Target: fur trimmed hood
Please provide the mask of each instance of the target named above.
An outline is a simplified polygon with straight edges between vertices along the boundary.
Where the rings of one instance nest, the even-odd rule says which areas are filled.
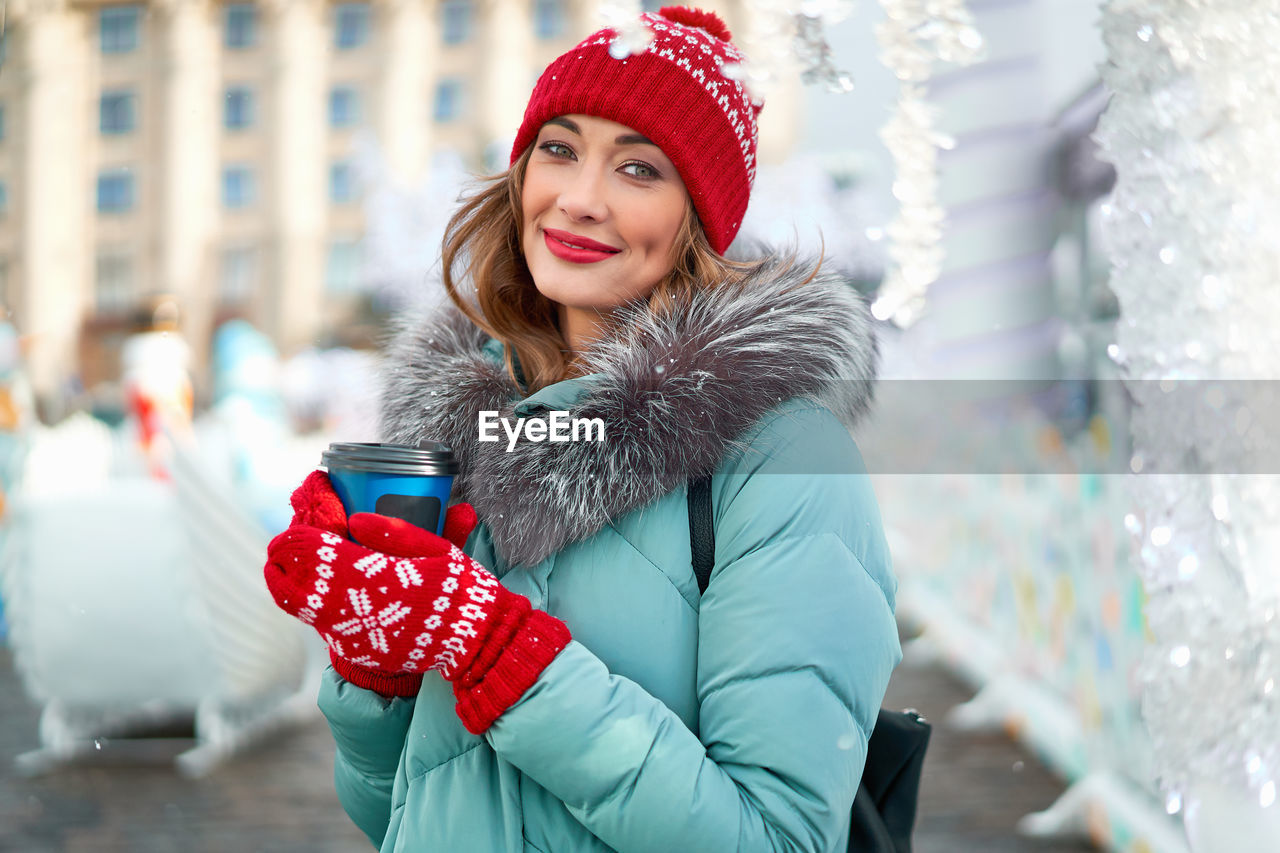
[[[601,418],[607,440],[572,443],[519,441],[509,453],[507,441],[479,442],[478,413],[495,410],[506,419],[539,414],[502,366],[483,351],[489,337],[450,304],[426,318],[410,318],[388,348],[382,391],[380,432],[384,442],[414,444],[429,437],[451,445],[462,466],[453,491],[456,499],[472,503],[489,528],[498,553],[511,565],[534,565],[566,545],[592,535],[613,520],[714,469],[744,431],[783,400],[805,396],[825,406],[851,428],[870,406],[878,356],[871,318],[862,298],[838,277],[821,274],[806,284],[808,265],[772,261],[751,275],[743,287],[701,291],[687,310],[671,318],[655,319],[639,308],[623,308],[616,329],[589,353],[582,391],[567,408],[572,418]]]

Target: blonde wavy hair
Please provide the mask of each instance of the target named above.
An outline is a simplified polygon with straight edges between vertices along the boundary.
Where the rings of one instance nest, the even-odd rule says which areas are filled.
[[[452,302],[474,323],[491,336],[507,344],[506,368],[513,381],[519,383],[511,351],[517,354],[527,394],[580,373],[578,360],[559,330],[556,304],[538,292],[522,254],[522,189],[528,162],[533,150],[532,144],[506,172],[483,179],[480,188],[467,198],[447,224],[442,249],[443,284]],[[737,285],[769,259],[748,262],[732,261],[716,253],[710,246],[698,216],[690,202],[673,248],[672,268],[645,299],[646,308],[659,317],[687,305],[698,289]],[[458,282],[470,282],[472,292],[464,295]]]

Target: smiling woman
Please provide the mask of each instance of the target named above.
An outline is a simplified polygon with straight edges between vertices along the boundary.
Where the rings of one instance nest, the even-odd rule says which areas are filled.
[[[551,119],[540,130],[526,168],[522,198],[522,246],[524,258],[539,294],[556,303],[560,331],[573,351],[583,350],[607,328],[612,310],[646,297],[675,266],[675,247],[685,218],[691,210],[688,193],[675,166],[654,143],[622,124],[597,117],[573,115]]]
[[[759,104],[723,68],[744,61],[723,21],[708,12],[671,6],[641,17],[653,40],[645,50],[617,59],[613,29],[593,34],[547,67],[530,98],[505,172],[489,180],[454,214],[443,244],[444,282],[452,304],[426,317],[409,317],[388,351],[381,404],[381,440],[401,445],[441,439],[453,449],[459,468],[443,537],[367,512],[347,516],[324,473],[315,471],[294,494],[295,521],[269,548],[266,578],[278,605],[313,625],[329,643],[331,664],[318,700],[336,739],[335,783],[347,813],[382,850],[557,851],[844,851],[871,730],[899,650],[893,609],[896,586],[874,496],[849,430],[869,406],[877,356],[867,308],[850,285],[792,257],[725,258],[745,214],[754,174]],[[693,529],[714,528],[714,561],[708,578],[693,571]],[[695,480],[711,507],[699,517],[690,497]]]
[[[622,305],[641,305],[656,316],[688,303],[694,292],[740,279],[760,263],[733,262],[714,249],[684,178],[693,160],[682,171],[658,145],[625,124],[598,116],[572,113],[550,117],[536,126],[532,103],[525,119],[527,142],[517,144],[510,169],[468,200],[449,223],[442,251],[444,287],[463,315],[494,338],[508,343],[503,356],[509,373],[531,391],[582,373],[589,343],[611,327],[611,314]],[[709,205],[726,194],[720,187],[707,195],[708,214],[717,225],[725,218]],[[475,290],[464,296],[463,282]]]

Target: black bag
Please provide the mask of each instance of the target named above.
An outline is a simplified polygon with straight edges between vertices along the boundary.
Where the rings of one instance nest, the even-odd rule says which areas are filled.
[[[919,714],[910,710],[894,712],[881,709],[869,742],[864,771],[853,805],[848,851],[852,853],[910,853],[912,833],[916,814],[920,780],[931,727]],[[688,510],[693,566],[701,594],[706,590],[714,562],[714,530],[709,477],[689,483]]]

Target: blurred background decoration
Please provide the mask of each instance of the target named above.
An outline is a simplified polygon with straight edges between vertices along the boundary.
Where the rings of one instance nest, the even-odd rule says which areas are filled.
[[[103,410],[119,406],[122,343],[140,310],[160,294],[169,294],[182,309],[181,331],[190,343],[197,401],[209,402],[210,341],[220,324],[237,317],[255,325],[286,355],[311,345],[372,347],[388,310],[427,282],[445,218],[467,175],[503,169],[515,127],[539,70],[597,24],[595,4],[578,0],[445,0],[428,3],[223,3],[217,2],[44,4],[10,0],[0,90],[0,296],[30,341],[26,362],[42,416],[53,422],[87,398]],[[797,83],[779,88],[761,139],[765,160],[782,162],[800,128]],[[721,7],[735,30],[750,30],[750,8],[731,2]]]
[[[200,774],[270,729],[314,715],[311,682],[321,664],[297,629],[276,619],[259,576],[264,542],[289,521],[288,495],[330,441],[374,438],[376,348],[399,311],[440,301],[439,242],[453,206],[475,176],[499,171],[539,70],[611,14],[663,4],[590,0],[313,0],[120,2],[7,0],[0,49],[0,388],[0,601],[17,678],[45,715],[25,769],[43,769],[95,747],[93,738],[188,719],[195,740],[181,768]],[[1107,56],[1094,0],[709,0],[758,62],[740,71],[765,95],[757,186],[741,237],[819,253],[880,307],[886,403],[920,380],[941,381],[985,416],[971,439],[997,438],[1000,467],[986,467],[948,441],[918,444],[910,474],[876,465],[874,420],[864,441],[901,581],[899,618],[912,634],[906,665],[940,661],[978,692],[944,721],[955,731],[1008,730],[1060,775],[1067,792],[1019,825],[1026,835],[1083,835],[1103,850],[1183,852],[1182,809],[1156,784],[1156,755],[1141,714],[1142,662],[1152,639],[1127,488],[1132,412],[1115,351],[1119,310],[1102,235],[1116,172],[1092,138],[1110,95],[1098,73]],[[1168,4],[1132,0],[1134,21],[1178,13]],[[948,427],[923,398],[919,418],[937,436]],[[283,648],[273,667],[254,664],[258,646]]]
[[[1141,671],[1143,707],[1166,809],[1183,815],[1195,851],[1272,849],[1280,838],[1280,701],[1274,689],[1280,670],[1280,488],[1273,451],[1274,378],[1280,350],[1274,330],[1280,306],[1276,285],[1280,272],[1280,177],[1274,167],[1275,140],[1280,133],[1280,18],[1228,2],[1180,4],[1149,9],[1121,0],[1108,0],[1102,28],[1109,54],[1103,77],[1113,96],[1096,136],[1120,178],[1103,212],[1122,320],[1112,352],[1133,398],[1131,477],[1132,509],[1124,520],[1135,546],[1133,566],[1149,594],[1145,610],[1150,636]]]

